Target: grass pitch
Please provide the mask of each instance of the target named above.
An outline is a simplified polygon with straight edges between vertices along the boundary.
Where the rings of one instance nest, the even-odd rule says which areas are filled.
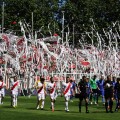
[[[74,98],[73,101],[75,102],[69,102],[69,108],[70,112],[68,113],[65,112],[64,107],[65,109],[64,97],[58,97],[56,102],[55,105],[55,111],[53,112],[51,111],[50,106],[50,99],[48,95],[45,101],[45,109],[43,110],[36,110],[36,96],[33,96],[30,98],[22,96],[19,96],[18,101],[18,107],[14,109],[15,108],[10,107],[10,96],[6,96],[4,100],[4,104],[2,105],[0,105],[0,120],[114,120],[119,120],[120,118],[120,111],[116,113],[106,113],[104,107],[101,102],[100,102],[98,106],[94,105],[89,105],[89,109],[90,113],[85,114],[85,109],[84,102],[82,108],[82,113],[79,113],[78,110],[78,102],[79,100]],[[114,102],[114,106],[115,108],[115,104]]]

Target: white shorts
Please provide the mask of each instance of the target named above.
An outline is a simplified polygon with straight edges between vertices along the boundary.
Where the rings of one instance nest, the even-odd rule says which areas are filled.
[[[70,95],[66,95],[64,96],[67,101],[71,100],[70,99]]]
[[[18,96],[18,92],[16,91],[12,91],[12,96],[15,96],[13,95]]]
[[[45,98],[45,94],[41,93],[43,94],[40,93],[37,95],[39,101],[40,100],[44,100]]]
[[[5,97],[5,90],[3,88],[1,91],[2,96]]]
[[[50,97],[52,100],[56,99],[55,93],[51,94],[50,93]]]

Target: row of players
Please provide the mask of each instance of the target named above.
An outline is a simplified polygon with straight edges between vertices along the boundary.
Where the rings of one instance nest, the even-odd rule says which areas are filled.
[[[109,108],[111,113],[113,112],[112,110],[114,95],[117,103],[115,111],[118,111],[120,104],[120,78],[117,78],[117,80],[115,83],[111,78],[111,76],[107,76],[107,78],[105,81],[101,76],[101,80],[97,80],[95,74],[92,79],[88,80],[86,76],[83,76],[77,86],[78,94],[77,93],[79,100],[79,112],[81,112],[81,106],[83,99],[85,100],[86,112],[87,113],[89,113],[88,106],[90,95],[93,95],[95,103],[96,105],[98,102],[98,91],[102,96],[102,100],[105,105],[106,112],[108,112],[108,106]],[[34,86],[34,87],[37,91],[37,105],[36,109],[40,109],[38,108],[44,109],[44,105],[46,92],[46,87],[48,90],[50,95],[51,103],[51,108],[53,112],[54,110],[54,106],[57,95],[56,94],[57,86],[55,82],[54,81],[53,77],[51,77],[50,81],[51,82],[46,85],[45,83],[45,79],[41,77],[41,78],[37,80]],[[65,99],[65,111],[68,112],[69,112],[68,106],[68,102],[70,98],[70,96],[72,96],[75,91],[75,89],[73,86],[73,81],[69,78],[71,77],[67,77],[66,80],[66,82],[62,81],[63,91],[62,89]],[[19,80],[18,81],[16,76],[14,76],[14,81],[12,81],[11,86],[11,105],[14,107],[18,106],[17,105],[17,98],[18,94],[19,86],[20,81]],[[0,103],[2,103],[2,100],[4,96],[4,92],[3,88],[6,86],[4,82],[3,83],[3,78],[4,77],[0,76]]]

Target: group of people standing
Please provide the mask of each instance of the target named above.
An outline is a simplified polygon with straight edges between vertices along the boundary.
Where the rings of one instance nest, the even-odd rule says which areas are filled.
[[[79,99],[79,112],[81,112],[81,108],[83,99],[85,100],[86,113],[89,113],[88,106],[89,104],[93,104],[92,97],[94,100],[94,104],[98,105],[100,103],[98,102],[99,96],[102,96],[102,102],[105,107],[105,109],[107,113],[109,112],[113,113],[113,100],[116,100],[116,106],[115,111],[119,111],[118,110],[120,107],[120,78],[111,77],[111,75],[107,76],[105,80],[103,76],[102,75],[100,79],[97,79],[97,76],[95,75],[90,79],[85,76],[82,76],[82,78],[79,82],[78,84],[69,77],[67,77],[65,81],[61,81],[62,88],[61,91],[64,96],[65,100],[65,111],[69,113],[69,109],[68,104],[70,99],[77,94]],[[36,89],[37,93],[37,104],[36,109],[40,109],[43,110],[44,108],[45,101],[46,95],[48,95],[49,93],[51,104],[51,110],[54,111],[55,107],[55,102],[58,95],[57,94],[57,90],[58,88],[56,82],[54,81],[54,77],[52,77],[50,78],[50,82],[46,83],[45,80],[45,78],[39,76],[33,87]],[[15,108],[16,106],[17,108],[17,101],[18,93],[20,86],[20,80],[17,79],[17,76],[15,76],[14,76],[12,81],[11,79],[11,106]],[[5,93],[4,94],[4,89],[6,86],[7,85],[3,82],[3,78],[4,77],[0,76],[0,104],[3,104],[3,100]],[[77,93],[76,92],[77,90]]]
[[[116,106],[115,111],[119,111],[118,110],[120,107],[120,78],[111,77],[111,75],[108,75],[106,79],[104,79],[102,75],[100,79],[97,79],[97,77],[95,74],[92,79],[89,80],[86,76],[83,76],[81,80],[78,84],[78,89],[80,94],[79,95],[79,101],[80,99],[79,106],[79,110],[81,113],[81,108],[82,100],[85,99],[86,113],[90,112],[89,111],[88,108],[88,104],[93,104],[92,99],[93,97],[94,99],[94,104],[98,105],[98,100],[99,96],[102,96],[102,102],[105,107],[105,109],[107,113],[109,112],[113,113],[113,100],[116,100]]]

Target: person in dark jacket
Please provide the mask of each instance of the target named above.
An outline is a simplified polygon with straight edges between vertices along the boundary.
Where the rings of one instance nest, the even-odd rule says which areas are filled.
[[[116,82],[115,86],[114,90],[115,89],[116,96],[117,98],[117,102],[115,110],[117,112],[120,107],[120,78],[117,78],[117,82]]]
[[[80,94],[79,99],[79,112],[81,112],[81,107],[83,99],[85,100],[86,112],[87,113],[89,113],[88,106],[88,98],[87,91],[88,85],[86,76],[83,76],[82,79],[78,84],[78,89]]]
[[[112,113],[113,113],[112,109],[113,105],[113,86],[111,76],[109,76],[111,75],[107,76],[107,79],[104,83],[104,90],[105,94],[104,92],[105,100],[105,105],[106,113],[110,112],[109,111],[108,110],[108,102],[109,104],[111,114]]]

